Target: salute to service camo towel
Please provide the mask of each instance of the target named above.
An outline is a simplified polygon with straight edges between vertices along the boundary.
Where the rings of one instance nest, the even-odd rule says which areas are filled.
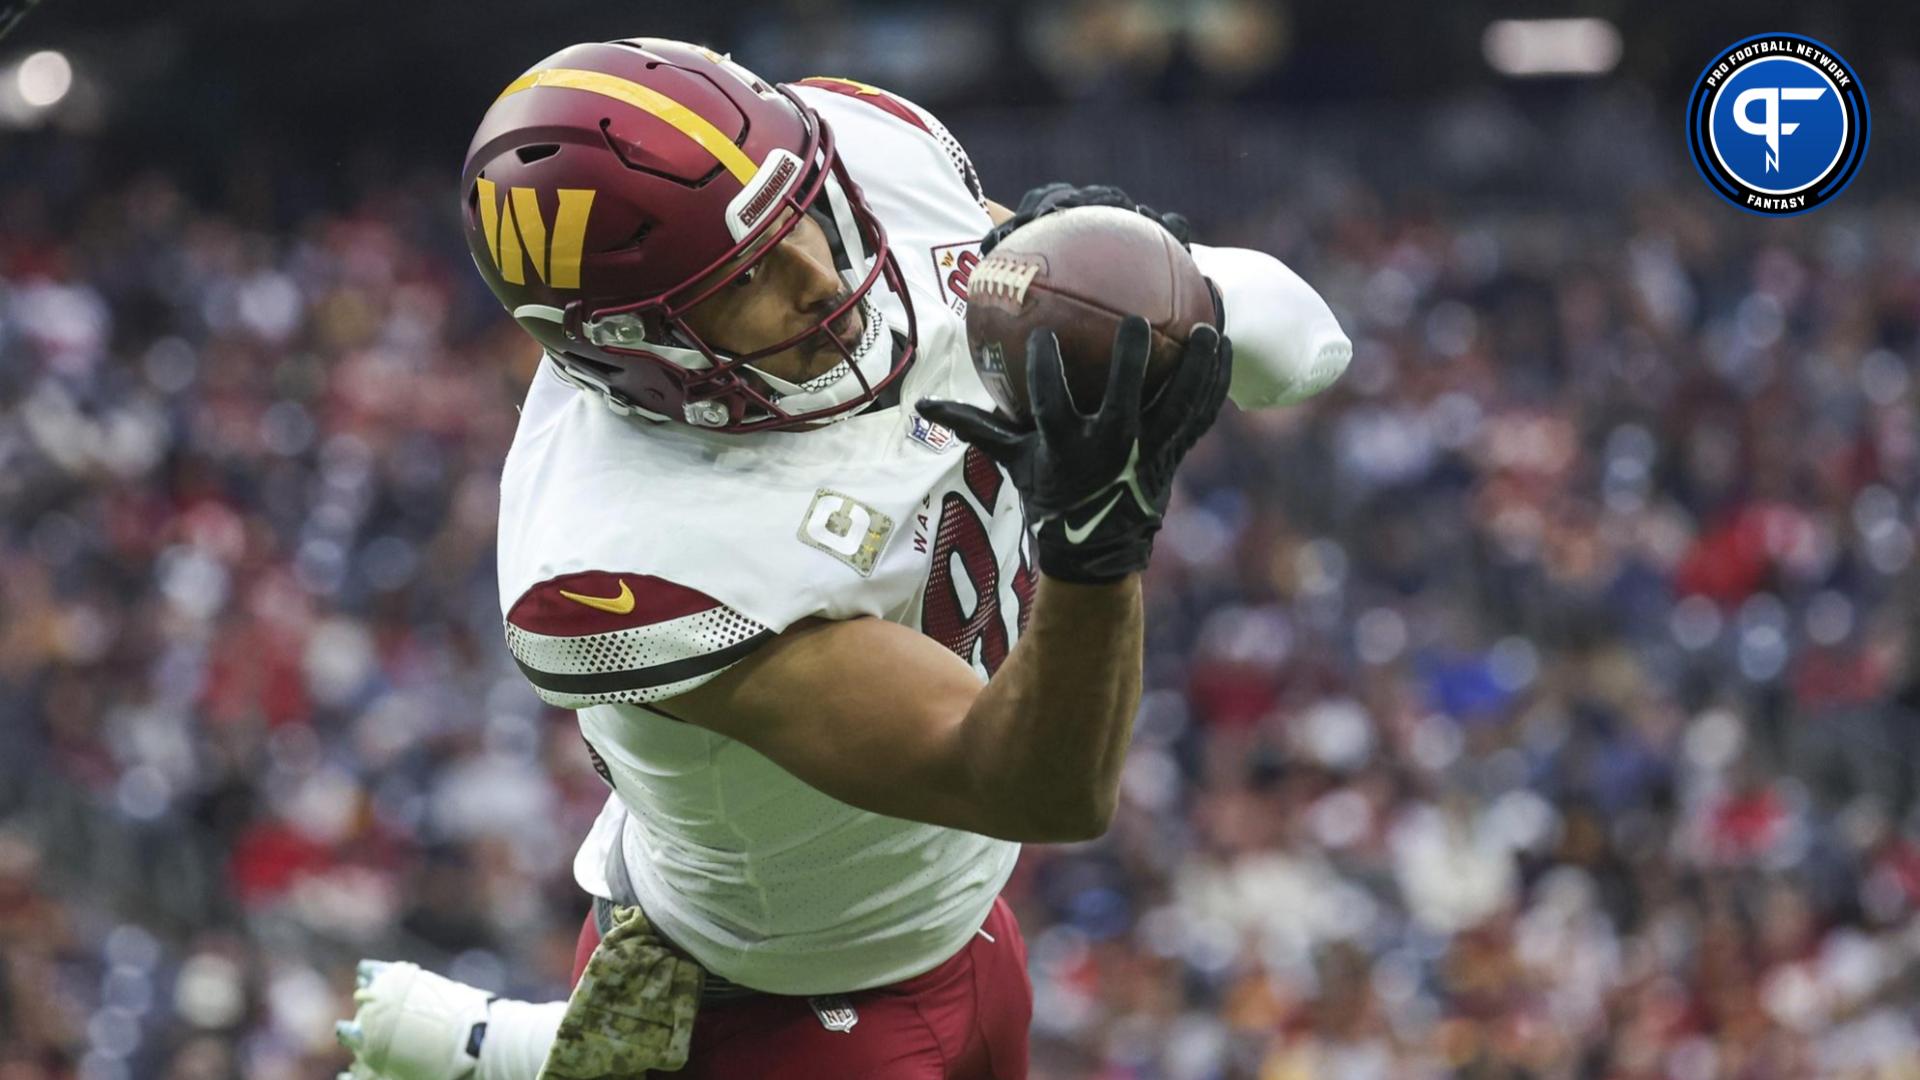
[[[540,1074],[540,1080],[641,1080],[649,1070],[676,1071],[686,1064],[705,973],[695,962],[672,953],[638,907],[616,907],[612,913],[612,924],[591,956],[571,996],[555,1040]]]

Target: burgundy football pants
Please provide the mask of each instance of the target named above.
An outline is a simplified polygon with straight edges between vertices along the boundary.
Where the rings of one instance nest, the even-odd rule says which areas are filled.
[[[762,995],[703,1004],[696,1021],[688,1063],[681,1072],[656,1074],[683,1080],[1026,1080],[1031,1000],[1025,943],[1005,899],[997,899],[983,926],[960,952],[931,971],[896,984],[844,995],[856,1018],[849,1031],[830,1030],[810,998]],[[600,937],[594,918],[589,915],[579,937],[574,968],[576,982]]]

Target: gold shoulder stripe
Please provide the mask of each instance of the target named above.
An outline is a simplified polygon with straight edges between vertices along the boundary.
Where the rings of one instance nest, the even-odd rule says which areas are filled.
[[[881,95],[885,92],[872,85],[849,78],[829,76],[810,76],[800,81],[804,84],[827,82],[846,85],[865,95]]]
[[[575,69],[555,68],[526,73],[509,85],[495,101],[535,87],[565,88],[598,94],[638,108],[670,124],[708,151],[744,186],[757,172],[757,165],[732,141],[703,116],[662,93],[637,83],[604,73]]]

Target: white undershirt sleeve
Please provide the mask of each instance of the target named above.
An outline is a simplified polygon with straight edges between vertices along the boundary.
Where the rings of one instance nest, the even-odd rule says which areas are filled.
[[[487,1029],[473,1080],[537,1080],[557,1033],[568,1002],[531,1003],[509,999],[496,999],[489,1007]]]
[[[1224,332],[1234,344],[1234,370],[1228,397],[1244,410],[1290,404],[1317,394],[1332,384],[1346,368],[1352,356],[1352,344],[1327,304],[1312,287],[1275,257],[1258,251],[1192,244],[1191,251],[1197,265],[1220,289],[1226,314]]]

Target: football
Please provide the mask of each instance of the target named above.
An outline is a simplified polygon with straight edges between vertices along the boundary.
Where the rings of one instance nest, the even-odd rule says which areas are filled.
[[[998,408],[1022,422],[1030,422],[1025,346],[1031,330],[1043,327],[1056,333],[1070,393],[1082,411],[1093,411],[1104,396],[1115,335],[1122,317],[1138,313],[1151,323],[1153,346],[1146,376],[1146,400],[1150,400],[1178,362],[1191,329],[1215,319],[1213,300],[1205,279],[1186,250],[1158,223],[1128,209],[1094,206],[1054,211],[1014,231],[974,268],[968,283],[967,337],[974,364]]]

